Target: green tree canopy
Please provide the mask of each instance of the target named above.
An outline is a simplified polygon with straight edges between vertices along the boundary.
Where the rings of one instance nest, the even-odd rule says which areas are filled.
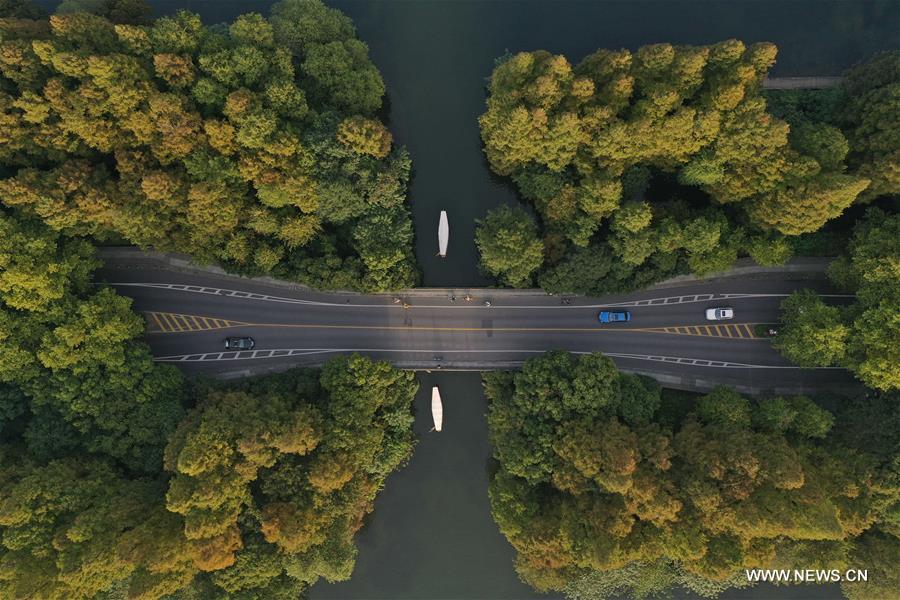
[[[787,358],[803,366],[830,366],[836,364],[850,368],[866,386],[885,391],[900,388],[900,377],[895,366],[900,360],[900,249],[900,216],[871,208],[856,225],[845,255],[830,265],[829,274],[838,286],[855,294],[855,301],[843,309],[827,305],[813,292],[796,293],[782,304],[782,318],[785,324],[774,344]]]
[[[165,454],[166,473],[158,471],[141,476],[117,467],[106,448],[89,455],[77,447],[66,448],[68,455],[41,462],[13,436],[0,449],[0,592],[5,598],[30,596],[87,600],[108,593],[141,600],[158,600],[180,594],[186,597],[296,598],[321,576],[333,581],[350,577],[356,554],[353,538],[388,475],[409,457],[413,445],[411,403],[417,387],[413,373],[396,370],[388,364],[356,356],[333,359],[320,371],[302,370],[230,384],[200,383],[192,387],[197,404],[170,435]],[[4,424],[13,390],[0,387],[0,427]]]
[[[796,568],[791,556],[807,564],[851,566],[847,548],[865,548],[868,536],[891,526],[897,486],[884,476],[889,462],[843,432],[833,433],[835,416],[805,397],[765,399],[758,404],[722,387],[674,412],[658,386],[632,376],[619,374],[610,360],[598,354],[579,357],[557,351],[527,361],[519,373],[485,373],[491,435],[499,467],[490,484],[493,516],[517,552],[516,567],[521,577],[539,590],[564,590],[573,598],[609,598],[628,591],[639,596],[662,593],[678,584],[708,596],[739,584],[745,568]],[[848,418],[863,430],[861,415]]]
[[[117,236],[139,246],[185,252],[202,261],[217,261],[240,273],[269,273],[329,288],[333,283],[301,267],[309,258],[334,259],[344,285],[371,290],[410,286],[416,282],[411,235],[375,238],[366,244],[354,244],[354,232],[375,220],[396,224],[394,229],[412,228],[406,201],[410,164],[404,151],[392,148],[391,135],[373,115],[380,106],[385,87],[346,17],[315,0],[287,1],[274,5],[271,21],[258,14],[241,15],[228,27],[205,28],[197,15],[184,11],[145,24],[146,5],[141,0],[67,0],[49,20],[25,27],[20,19],[0,22],[0,107],[5,135],[0,145],[0,160],[6,169],[0,183],[2,201],[68,235]],[[339,244],[316,244],[324,235],[339,239]]]
[[[873,181],[864,194],[865,199],[900,193],[900,90],[900,51],[893,50],[879,55],[851,69],[846,73],[842,83],[844,103],[839,109],[838,118],[849,142],[849,165],[860,174]]]
[[[840,363],[846,355],[849,330],[842,321],[839,308],[825,304],[813,291],[805,290],[793,294],[782,302],[781,308],[783,324],[772,345],[788,358],[799,365],[808,367],[819,366],[830,366]]]
[[[101,16],[117,24],[146,25],[152,12],[152,10],[145,0],[63,0],[57,7],[55,12],[60,15],[85,12]]]
[[[845,161],[853,149],[842,131],[830,124],[806,121],[794,127],[769,113],[760,84],[775,60],[776,48],[768,43],[746,45],[736,39],[705,46],[649,45],[634,51],[601,49],[572,66],[565,57],[542,51],[524,52],[499,58],[491,79],[486,111],[479,119],[486,154],[492,170],[511,179],[540,215],[547,252],[538,279],[556,291],[617,292],[689,270],[700,275],[728,269],[742,253],[770,264],[780,264],[790,257],[790,245],[774,240],[815,231],[842,214],[869,186],[872,176],[863,168],[847,171]],[[666,198],[649,203],[644,196],[649,176],[683,186],[692,203],[679,201],[679,187]],[[587,247],[611,251],[624,266],[612,270],[586,268]]]
[[[532,217],[524,210],[504,205],[489,212],[483,220],[479,221],[476,231],[476,244],[480,251],[482,268],[508,285],[522,287],[529,285],[534,272],[541,264],[543,257],[543,245],[538,236],[537,228]]]
[[[159,471],[162,451],[167,437],[182,414],[183,381],[174,367],[153,363],[147,346],[137,338],[144,333],[144,321],[131,311],[131,301],[106,288],[91,286],[89,280],[98,263],[89,244],[82,239],[64,237],[32,219],[21,219],[6,213],[0,215],[0,324],[0,382],[11,384],[26,394],[34,410],[40,407],[41,415],[60,420],[53,428],[72,428],[73,443],[88,450],[102,452],[142,471]],[[48,422],[36,419],[31,425],[39,439],[50,432],[36,433]]]
[[[5,597],[90,598],[109,590],[135,572],[137,566],[119,551],[119,543],[136,529],[147,527],[145,518],[159,500],[159,485],[151,480],[127,480],[102,460],[71,457],[40,465],[16,455],[13,449],[5,447],[0,450],[0,460],[3,464],[0,479],[0,528],[4,534],[0,550],[3,565],[0,589]],[[157,555],[146,557],[149,561],[162,561],[169,557]]]

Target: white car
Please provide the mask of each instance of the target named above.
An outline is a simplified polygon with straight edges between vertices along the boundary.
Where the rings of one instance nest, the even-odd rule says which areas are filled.
[[[734,315],[733,309],[729,307],[718,307],[716,308],[709,308],[705,310],[706,319],[710,321],[731,320]]]

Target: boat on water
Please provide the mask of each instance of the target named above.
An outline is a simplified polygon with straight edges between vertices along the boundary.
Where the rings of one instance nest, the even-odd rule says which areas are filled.
[[[440,432],[442,428],[443,412],[441,397],[438,386],[433,386],[432,391],[432,401],[431,406],[434,425],[434,431]]]
[[[449,225],[446,211],[441,210],[438,229],[438,240],[439,250],[438,254],[442,258],[446,257],[449,238]]]

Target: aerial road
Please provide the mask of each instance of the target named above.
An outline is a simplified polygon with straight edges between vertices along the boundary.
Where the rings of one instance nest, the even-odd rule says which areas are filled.
[[[842,369],[800,369],[784,360],[755,326],[778,323],[778,304],[795,289],[810,288],[842,301],[822,277],[810,278],[809,274],[780,273],[776,275],[695,281],[604,298],[560,297],[537,293],[487,289],[455,290],[417,290],[398,295],[329,294],[231,276],[166,268],[160,263],[113,258],[99,273],[98,282],[107,283],[134,300],[134,306],[147,320],[147,338],[156,360],[175,364],[189,372],[234,376],[262,373],[292,366],[314,366],[337,354],[355,352],[390,361],[401,367],[423,369],[485,369],[514,368],[530,357],[553,349],[581,353],[602,351],[625,370],[651,375],[671,386],[704,390],[725,383],[751,393],[783,393],[852,386],[853,378]],[[734,309],[734,319],[713,322],[706,320],[705,309],[726,306]],[[252,350],[227,350],[223,344],[227,337],[250,337],[256,342]],[[600,310],[629,311],[630,322],[599,323]]]

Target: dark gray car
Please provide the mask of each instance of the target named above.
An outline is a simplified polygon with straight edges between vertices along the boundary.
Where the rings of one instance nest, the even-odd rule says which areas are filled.
[[[254,348],[255,344],[254,340],[250,337],[229,337],[225,339],[225,348],[231,350],[251,350]]]

